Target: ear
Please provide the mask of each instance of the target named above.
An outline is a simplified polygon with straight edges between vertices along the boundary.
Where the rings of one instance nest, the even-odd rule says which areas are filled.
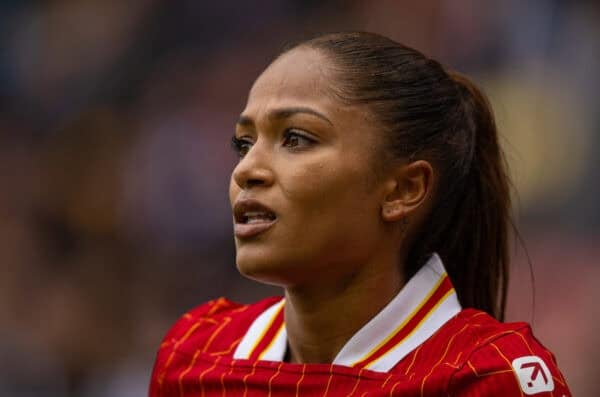
[[[418,208],[423,207],[432,190],[433,182],[433,169],[429,162],[422,160],[418,160],[398,167],[391,176],[386,185],[386,193],[385,198],[382,204],[381,212],[383,220],[387,222],[395,222],[404,219],[411,214],[416,212]]]

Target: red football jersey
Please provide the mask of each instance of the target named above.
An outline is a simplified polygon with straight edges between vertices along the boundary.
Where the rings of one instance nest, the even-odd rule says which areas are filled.
[[[150,397],[193,396],[500,396],[572,396],[552,354],[537,341],[526,323],[503,324],[481,311],[461,308],[451,283],[438,256],[434,257],[409,281],[395,298],[348,341],[331,364],[292,364],[283,362],[286,350],[287,340],[283,310],[285,299],[272,297],[251,305],[240,305],[222,298],[200,306],[184,315],[168,333],[160,347],[151,380]]]

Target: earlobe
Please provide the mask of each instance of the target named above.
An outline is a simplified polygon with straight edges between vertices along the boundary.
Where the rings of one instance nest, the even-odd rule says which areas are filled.
[[[394,222],[398,221],[402,219],[405,211],[403,206],[400,200],[393,200],[389,201],[383,202],[381,214],[384,221],[389,222]]]

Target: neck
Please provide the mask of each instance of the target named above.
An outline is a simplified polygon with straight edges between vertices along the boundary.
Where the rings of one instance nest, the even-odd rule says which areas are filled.
[[[286,360],[295,363],[332,363],[337,354],[353,335],[378,313],[395,297],[404,284],[400,271],[401,267],[396,261],[386,266],[367,265],[362,267],[359,273],[348,276],[344,283],[338,280],[328,283],[323,281],[317,285],[298,287],[291,287],[286,289],[285,321],[288,338],[288,352]]]

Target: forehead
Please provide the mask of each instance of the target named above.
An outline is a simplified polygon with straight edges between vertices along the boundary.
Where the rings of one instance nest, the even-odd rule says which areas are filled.
[[[259,77],[255,82],[249,94],[247,105],[242,114],[256,121],[266,120],[271,112],[280,109],[301,107],[311,109],[324,115],[331,123],[333,130],[343,141],[357,140],[370,147],[375,147],[381,143],[382,135],[379,126],[366,104],[349,104],[344,102],[337,97],[336,80],[333,72],[332,61],[320,52],[310,48],[296,48],[284,54],[273,62]]]
[[[332,61],[322,53],[310,48],[296,48],[284,54],[274,61],[256,80],[249,94],[247,105],[242,114],[258,122],[269,119],[268,115],[274,110],[299,107],[311,109],[325,116],[332,123],[328,134],[339,144],[349,150],[344,153],[352,153],[356,157],[360,155],[364,161],[379,153],[378,149],[383,143],[381,129],[366,104],[349,104],[339,99],[336,95],[338,91]],[[362,150],[366,153],[357,153]]]
[[[275,60],[256,80],[249,94],[248,101],[248,108],[258,105],[267,106],[271,104],[287,103],[297,105],[303,103],[324,106],[335,106],[332,91],[333,78],[329,68],[330,61],[322,54],[314,49],[306,48],[296,48],[284,54]]]

